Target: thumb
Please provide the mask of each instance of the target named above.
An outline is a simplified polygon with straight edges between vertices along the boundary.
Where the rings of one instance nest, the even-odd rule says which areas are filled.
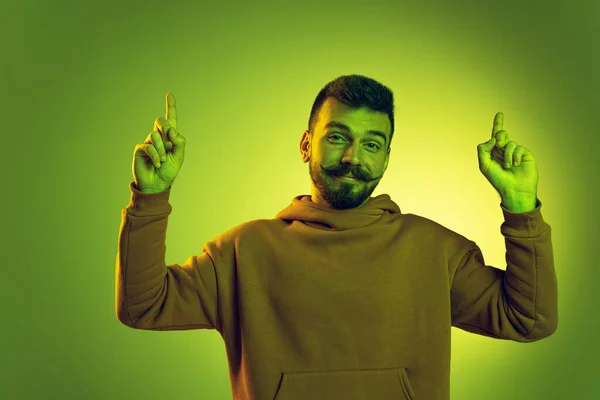
[[[494,147],[496,143],[496,138],[494,137],[493,137],[486,142],[482,143],[478,146],[479,153],[480,152],[485,152],[490,153],[491,151]]]
[[[181,159],[183,158],[185,143],[186,139],[180,133],[179,134],[173,126],[169,130],[169,138],[173,145],[172,150],[174,154],[177,158]]]
[[[491,160],[491,152],[494,147],[496,143],[496,141],[495,137],[493,137],[486,142],[479,144],[477,148],[478,150],[478,154],[480,162],[489,161]]]

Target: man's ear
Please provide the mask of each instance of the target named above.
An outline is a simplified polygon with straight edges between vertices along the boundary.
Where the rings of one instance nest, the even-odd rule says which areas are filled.
[[[386,154],[384,164],[382,176],[384,172],[385,173],[386,170],[388,165],[390,153],[391,151],[391,147],[389,147]]]
[[[311,145],[310,141],[311,137],[310,136],[310,132],[307,130],[305,130],[301,138],[300,145],[300,151],[303,164],[304,163],[309,162],[310,158],[310,149]]]

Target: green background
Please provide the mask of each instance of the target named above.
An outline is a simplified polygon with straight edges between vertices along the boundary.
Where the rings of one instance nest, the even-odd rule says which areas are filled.
[[[487,264],[505,269],[500,197],[478,170],[476,146],[490,138],[494,113],[504,111],[504,126],[512,139],[532,150],[540,172],[538,196],[552,233],[559,287],[559,328],[552,337],[530,344],[494,340],[452,328],[451,399],[600,399],[598,378],[598,262],[592,256],[598,245],[598,88],[598,51],[600,2],[574,1],[560,3],[507,1],[435,2],[350,1],[254,2],[103,1],[16,1],[5,5],[2,28],[2,192],[5,257],[2,286],[1,392],[5,399],[231,399],[224,344],[216,331],[149,332],[127,328],[115,319],[115,263],[122,208],[128,205],[134,147],[151,132],[154,120],[165,113],[165,94],[173,91],[178,101],[179,129],[187,138],[185,162],[171,194],[166,262],[183,263],[190,254],[199,254],[204,243],[233,226],[253,219],[272,218],[297,195],[310,193],[309,165],[301,163],[299,145],[316,94],[326,83],[343,74],[360,73],[378,80],[395,91],[396,127],[388,170],[373,195],[388,193],[404,213],[420,214],[472,239],[482,248]]]

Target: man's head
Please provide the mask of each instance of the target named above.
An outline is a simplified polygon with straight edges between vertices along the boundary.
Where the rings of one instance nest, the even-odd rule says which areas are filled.
[[[346,209],[360,207],[365,204],[378,184],[387,168],[394,129],[394,113],[393,94],[390,89],[370,78],[359,75],[342,76],[327,84],[318,94],[312,108],[307,129],[303,134],[299,145],[303,162],[309,162],[309,171],[312,182],[311,187],[311,201],[337,209]],[[353,181],[340,178],[346,174],[358,179]]]

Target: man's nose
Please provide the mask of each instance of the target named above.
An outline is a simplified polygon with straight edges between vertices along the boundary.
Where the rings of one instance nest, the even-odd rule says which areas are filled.
[[[359,143],[354,143],[346,148],[343,154],[342,161],[344,163],[350,164],[354,166],[362,165],[362,151]]]

